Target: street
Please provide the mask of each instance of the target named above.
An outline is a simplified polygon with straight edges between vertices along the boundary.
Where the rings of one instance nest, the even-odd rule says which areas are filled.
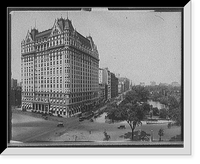
[[[48,120],[43,119],[40,114],[18,111],[20,110],[13,110],[12,119],[12,141],[19,141],[25,143],[41,142],[52,141],[56,142],[57,141],[72,141],[70,142],[79,141],[103,141],[105,137],[104,134],[105,130],[110,137],[109,141],[130,141],[130,134],[131,130],[129,126],[125,121],[123,122],[111,124],[105,122],[105,113],[100,116],[93,121],[95,122],[90,122],[90,120],[86,120],[79,122],[77,117],[65,118],[61,118],[52,116],[48,116]],[[151,133],[151,130],[153,130],[154,139],[155,141],[159,139],[159,137],[157,133],[160,128],[164,128],[165,134],[163,137],[163,141],[169,141],[169,139],[181,133],[181,127],[173,127],[169,129],[167,128],[167,124],[152,125],[148,125],[144,122],[142,126],[136,127],[135,131],[139,130],[144,131],[149,134]],[[57,127],[58,122],[63,121],[64,127]],[[125,129],[121,129],[117,128],[121,125],[125,125]]]
[[[38,114],[27,112],[17,111],[13,111],[12,124],[12,139],[17,141],[28,142],[39,140],[40,138],[44,138],[46,136],[50,136],[55,133],[60,131],[61,128],[57,127],[57,125],[59,121],[63,121],[64,126],[65,128],[72,124],[74,125],[78,123],[78,119],[76,118],[62,119],[64,118],[49,117],[48,121],[44,119]]]

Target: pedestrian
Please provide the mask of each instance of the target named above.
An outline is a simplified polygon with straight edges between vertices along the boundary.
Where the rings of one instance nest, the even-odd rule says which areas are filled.
[[[170,121],[167,126],[168,128],[169,129],[170,129],[172,125]]]
[[[77,136],[75,134],[75,141],[77,141]]]

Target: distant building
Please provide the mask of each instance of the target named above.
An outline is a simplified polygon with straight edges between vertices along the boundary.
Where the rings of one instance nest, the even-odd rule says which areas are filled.
[[[105,84],[99,84],[99,102],[102,102],[106,100],[107,99],[106,90],[107,85]]]
[[[170,84],[174,87],[179,87],[181,85],[177,82],[173,82]]]
[[[125,92],[129,90],[130,88],[130,80],[127,78],[125,78],[124,86],[124,90]]]
[[[104,68],[102,73],[103,75],[102,79],[102,83],[106,84],[107,86],[106,94],[108,94],[106,96],[108,101],[109,100],[111,99],[111,73],[108,68]]]
[[[13,106],[21,106],[21,92],[22,90],[20,86],[16,86],[16,87],[11,88],[10,101],[10,105]]]
[[[155,81],[151,81],[150,84],[152,86],[156,86],[156,82]]]
[[[17,79],[13,79],[12,77],[11,82],[11,88],[10,92],[11,90],[10,97],[10,105],[13,106],[21,106],[21,94],[22,90],[21,85],[20,87],[17,81]]]
[[[105,101],[107,96],[106,95],[106,85],[108,85],[104,82],[103,84],[103,79],[104,81],[103,76],[103,69],[101,68],[99,68],[99,102]]]
[[[17,85],[21,87],[22,87],[22,82],[18,82]]]
[[[113,72],[112,74],[111,72],[111,98],[117,97],[118,95],[118,79]]]
[[[131,90],[133,86],[132,81],[131,80],[130,87]]]
[[[11,88],[16,88],[18,86],[17,79],[13,79],[12,77],[11,82]]]
[[[117,73],[114,75],[118,78],[120,78],[120,74],[118,73]]]
[[[118,93],[122,93],[130,89],[130,80],[129,79],[124,77],[120,77],[119,79],[118,77]]]
[[[168,86],[170,84],[166,83],[160,83],[159,86]]]
[[[118,82],[118,93],[123,93],[124,91],[124,82],[119,79]]]
[[[102,84],[103,82],[103,69],[101,68],[99,68],[99,84]]]
[[[145,86],[145,82],[140,82],[140,86]]]
[[[111,73],[108,68],[99,68],[99,84],[101,89],[103,89],[105,86],[105,100],[107,100],[111,99]]]

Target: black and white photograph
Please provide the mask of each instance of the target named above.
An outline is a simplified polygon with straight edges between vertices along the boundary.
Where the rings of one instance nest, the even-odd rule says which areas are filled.
[[[191,116],[185,113],[184,90],[184,75],[184,54],[184,17],[183,8],[132,8],[131,10],[111,8],[81,8],[81,10],[67,8],[14,8],[9,12],[10,22],[10,71],[9,124],[9,134],[8,147],[12,148],[19,147],[25,147],[47,148],[51,147],[80,148],[152,148],[157,149],[164,148],[179,149],[188,147],[187,139],[185,135],[186,121]]]

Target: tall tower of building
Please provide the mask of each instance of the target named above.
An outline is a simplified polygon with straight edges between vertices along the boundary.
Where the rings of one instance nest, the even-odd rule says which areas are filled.
[[[55,115],[60,115],[67,117],[80,113],[82,109],[94,104],[98,99],[99,75],[98,77],[99,65],[99,56],[97,48],[91,36],[85,37],[75,30],[72,24],[72,20],[61,18],[55,20],[52,28],[41,32],[34,28],[27,32],[26,38],[21,43],[21,70],[22,92],[22,108],[35,112],[46,113],[51,113]]]

